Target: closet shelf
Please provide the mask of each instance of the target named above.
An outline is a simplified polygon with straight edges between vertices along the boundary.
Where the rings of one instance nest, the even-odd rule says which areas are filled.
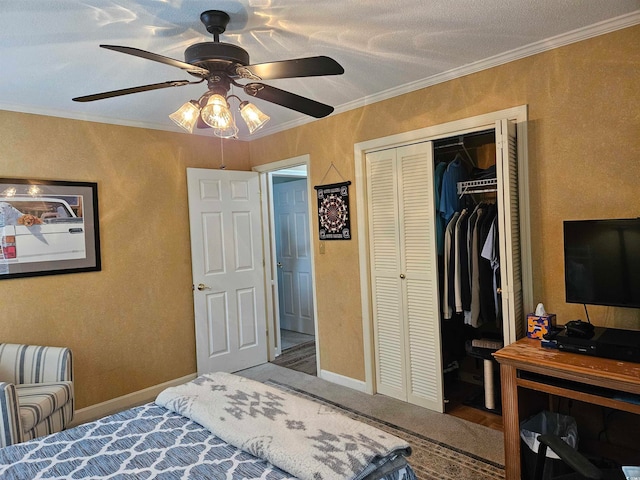
[[[457,185],[457,192],[459,196],[476,193],[497,192],[497,178],[489,178],[491,179],[474,180],[470,181],[458,182]]]

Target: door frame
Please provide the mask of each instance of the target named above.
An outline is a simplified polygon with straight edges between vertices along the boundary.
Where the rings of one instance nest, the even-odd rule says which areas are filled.
[[[524,311],[533,311],[533,291],[531,245],[527,128],[527,104],[507,109],[388,136],[354,144],[355,183],[356,187],[356,210],[358,214],[358,245],[359,253],[364,360],[365,372],[365,392],[372,394],[376,392],[375,377],[375,362],[372,307],[368,226],[368,216],[365,168],[366,154],[373,151],[399,147],[405,145],[436,140],[442,138],[494,128],[497,120],[504,119],[515,120],[517,127],[518,179],[520,214],[521,257],[523,300]]]
[[[307,172],[307,191],[309,210],[309,233],[313,303],[314,327],[317,372],[320,372],[320,362],[319,347],[316,284],[313,233],[313,202],[315,198],[310,187],[309,177],[310,165],[310,154],[302,155],[254,167],[251,169],[259,173],[259,179],[262,196],[261,201],[263,232],[265,283],[268,347],[268,361],[274,360],[281,352],[280,324],[279,311],[277,273],[274,260],[276,256],[274,211],[272,185],[271,179],[273,174],[280,170],[306,164]]]

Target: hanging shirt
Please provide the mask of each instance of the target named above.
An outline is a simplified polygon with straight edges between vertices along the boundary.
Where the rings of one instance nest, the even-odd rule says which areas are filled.
[[[492,281],[494,305],[495,319],[497,325],[501,327],[501,317],[500,298],[498,294],[499,280],[499,268],[500,264],[498,240],[497,236],[498,232],[497,223],[497,215],[493,220],[486,240],[482,250],[481,256],[489,261],[493,272]]]
[[[442,217],[447,225],[454,212],[461,210],[461,201],[457,193],[457,183],[467,179],[467,173],[459,155],[447,166],[442,179],[442,190],[440,195],[439,212]]]
[[[459,213],[460,212],[454,212],[454,214],[446,227],[444,238],[444,273],[442,310],[443,310],[444,319],[451,319],[453,311],[450,298],[454,298],[454,292],[449,281],[452,272],[451,265],[451,247],[453,239],[453,234]]]
[[[463,307],[465,318],[465,324],[471,324],[471,312],[472,292],[471,294],[473,271],[473,248],[472,244],[473,238],[473,233],[477,219],[479,210],[482,204],[480,203],[475,206],[471,214],[469,215],[467,223],[466,256],[467,260],[466,271],[467,276],[463,280],[462,292],[463,296]]]
[[[468,320],[468,324],[476,328],[481,325],[480,308],[480,291],[479,258],[479,234],[486,212],[486,207],[477,208],[475,221],[472,228],[472,242],[471,255],[472,259],[471,276],[471,304],[470,317]]]
[[[444,232],[446,227],[446,223],[443,216],[439,213],[443,176],[447,167],[446,162],[441,162],[436,165],[434,173],[434,196],[436,216],[436,247],[438,255],[443,255],[444,251]]]
[[[463,313],[462,286],[463,281],[462,276],[463,271],[462,266],[463,261],[460,248],[463,237],[466,242],[466,237],[465,222],[468,217],[468,211],[463,209],[456,222],[454,233],[453,247],[453,252],[455,256],[454,261],[454,277],[455,313]]]
[[[478,243],[480,290],[480,310],[483,322],[495,322],[496,316],[495,304],[494,271],[490,260],[481,255],[490,232],[492,224],[496,216],[496,206],[492,204],[488,206],[486,216],[480,227],[478,234]]]

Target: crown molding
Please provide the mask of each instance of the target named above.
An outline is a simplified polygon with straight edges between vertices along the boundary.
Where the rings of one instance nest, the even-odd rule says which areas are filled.
[[[398,86],[336,107],[334,114],[341,113],[409,93],[458,78],[551,50],[636,25],[640,23],[640,10],[574,30],[478,61],[437,74],[430,77]],[[317,120],[306,118],[296,120],[284,123],[253,135],[252,138],[256,138],[269,135],[297,127]]]

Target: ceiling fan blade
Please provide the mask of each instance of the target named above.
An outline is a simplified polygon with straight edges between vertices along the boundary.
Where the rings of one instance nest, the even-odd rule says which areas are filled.
[[[317,56],[304,58],[272,62],[244,66],[236,68],[238,75],[244,78],[249,78],[265,80],[284,78],[332,75],[340,75],[344,73],[344,69],[338,62],[327,56]]]
[[[195,76],[204,77],[211,75],[209,71],[201,67],[160,55],[146,51],[131,47],[108,45],[100,45],[100,47],[111,50],[131,55],[161,63],[182,69]]]
[[[244,91],[249,95],[273,103],[277,104],[302,113],[318,118],[322,118],[332,113],[335,109],[328,105],[271,86],[258,83],[251,83],[244,86]]]
[[[179,81],[170,81],[159,83],[111,91],[73,98],[72,100],[78,102],[87,102],[104,99],[141,92],[154,90],[171,87],[177,87],[193,83],[186,80],[181,80]]]

